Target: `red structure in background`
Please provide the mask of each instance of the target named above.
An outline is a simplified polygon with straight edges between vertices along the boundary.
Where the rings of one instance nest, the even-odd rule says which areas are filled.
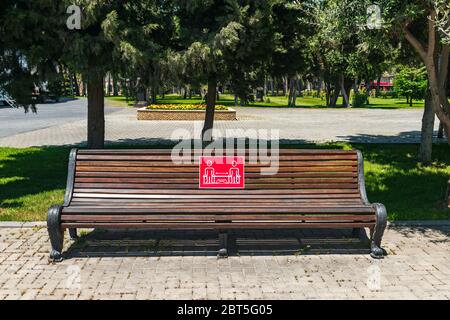
[[[379,84],[380,88],[383,88],[390,89],[394,86],[393,83],[389,82],[385,82],[381,81]],[[378,86],[378,82],[377,81],[374,81],[370,82],[371,89],[372,88],[376,88]]]

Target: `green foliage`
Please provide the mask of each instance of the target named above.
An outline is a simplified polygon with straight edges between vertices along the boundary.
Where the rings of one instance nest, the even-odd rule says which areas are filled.
[[[399,96],[404,96],[409,100],[413,99],[418,100],[424,99],[426,93],[427,87],[427,72],[425,67],[420,68],[416,68],[405,66],[401,66],[396,74],[394,81],[394,86],[395,90]]]
[[[352,107],[356,107],[357,108],[362,107],[368,103],[367,95],[365,93],[357,92],[353,94],[352,99]]]
[[[446,0],[438,0],[433,2],[437,13],[436,21],[436,25],[438,30],[441,34],[442,36],[443,42],[448,43],[450,43],[450,3]]]

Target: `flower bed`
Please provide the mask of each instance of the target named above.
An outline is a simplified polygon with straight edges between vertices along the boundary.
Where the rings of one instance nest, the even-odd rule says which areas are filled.
[[[194,104],[169,104],[167,105],[152,105],[138,109],[137,114],[137,119],[140,120],[204,120],[205,116],[206,105]],[[236,112],[234,109],[221,105],[216,105],[214,118],[217,120],[236,120]]]
[[[206,110],[206,104],[163,104],[161,105],[154,104],[147,106],[146,109],[153,110]],[[227,107],[223,105],[216,105],[214,110],[228,110],[228,107]]]

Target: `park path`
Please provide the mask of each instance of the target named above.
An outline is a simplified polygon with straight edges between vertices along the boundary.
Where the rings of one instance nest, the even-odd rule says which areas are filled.
[[[369,258],[367,246],[360,246],[358,239],[353,241],[335,237],[336,231],[318,235],[311,231],[286,231],[281,234],[275,234],[271,231],[249,231],[234,235],[234,253],[227,259],[216,259],[215,254],[218,243],[216,234],[205,232],[97,231],[86,234],[76,244],[66,239],[65,252],[66,258],[62,263],[52,264],[48,262],[49,241],[44,224],[40,223],[33,227],[12,223],[1,223],[0,228],[0,300],[5,299],[446,299],[450,299],[450,225],[443,223],[428,225],[389,225],[382,243],[388,254],[382,261]]]
[[[215,127],[218,131],[216,135],[231,135],[235,137],[248,136],[253,130],[266,129],[276,131],[282,141],[299,143],[306,142],[344,141],[378,143],[416,143],[420,141],[420,133],[422,109],[305,109],[238,107],[237,112],[238,121],[216,121]],[[45,115],[51,118],[46,124],[28,127],[26,117],[36,117],[32,114],[9,116],[4,109],[0,109],[0,121],[2,129],[0,137],[0,146],[20,147],[54,145],[72,145],[86,143],[86,123],[83,106],[84,99],[45,107]],[[199,138],[202,121],[136,121],[136,109],[132,108],[108,107],[106,118],[106,141],[110,143],[145,144],[160,144],[185,135],[195,138]],[[57,110],[55,115],[51,116],[52,107]],[[65,110],[71,110],[65,117]],[[77,109],[75,116],[72,108]],[[438,126],[436,121],[435,126],[436,131]]]

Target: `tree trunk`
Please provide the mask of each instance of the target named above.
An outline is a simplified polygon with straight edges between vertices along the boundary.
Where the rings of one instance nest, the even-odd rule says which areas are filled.
[[[339,86],[339,81],[335,81],[333,91],[333,93],[330,100],[330,106],[332,107],[336,107],[338,98],[339,96],[340,91]]]
[[[73,73],[73,79],[74,89],[74,93],[76,96],[80,96],[80,90],[76,74],[77,73]]]
[[[382,75],[378,76],[377,81],[376,93],[376,97],[378,97],[380,94],[380,84],[382,76],[380,76]]]
[[[433,109],[431,100],[430,91],[428,90],[426,95],[424,111],[422,119],[421,138],[419,153],[419,162],[425,165],[429,165],[432,160],[432,152],[433,134],[435,115]]]
[[[264,97],[267,96],[268,86],[267,82],[267,78],[265,74],[264,77],[264,82],[263,93]]]
[[[438,131],[437,138],[442,139],[444,138],[444,127],[442,122],[440,122],[439,125]]]
[[[105,131],[104,110],[104,100],[103,75],[99,74],[89,76],[87,85],[88,103],[88,109],[87,130],[88,140],[87,144],[88,148],[103,148],[104,146]]]
[[[288,103],[288,107],[292,107],[293,105],[293,97],[295,93],[295,82],[294,78],[290,78],[289,81],[289,86]]]
[[[234,106],[238,106],[238,96],[236,93],[234,96]]]
[[[112,87],[111,80],[111,75],[112,74],[108,73],[107,91],[107,96],[111,96]]]
[[[441,45],[436,30],[435,20],[437,13],[435,9],[430,9],[430,12],[428,20],[428,43],[425,45],[411,33],[407,26],[403,29],[406,38],[419,55],[426,66],[431,94],[431,99],[434,112],[442,123],[447,134],[447,141],[450,146],[450,137],[449,133],[450,129],[450,106],[447,99],[445,90],[442,90],[448,75],[450,45],[448,44]],[[441,48],[441,52],[438,54],[438,48]]]
[[[212,130],[214,122],[215,107],[216,101],[217,79],[215,73],[209,76],[208,82],[207,101],[207,105],[205,115],[205,119],[201,138],[204,146],[211,142],[212,142]]]
[[[157,102],[157,90],[158,90],[156,86],[153,86],[151,89],[151,102],[152,104],[156,104]]]
[[[347,91],[345,85],[345,79],[343,75],[341,77],[341,90],[343,97],[343,106],[346,107],[350,107],[349,98],[347,94]]]
[[[118,96],[118,83],[116,79],[116,76],[114,76],[112,80],[113,82],[113,96]]]
[[[325,83],[326,99],[326,106],[329,107],[331,103],[331,86],[329,82],[327,82]]]
[[[275,96],[275,91],[274,80],[272,76],[271,78],[271,82],[270,80],[271,88],[271,92],[272,96]]]

